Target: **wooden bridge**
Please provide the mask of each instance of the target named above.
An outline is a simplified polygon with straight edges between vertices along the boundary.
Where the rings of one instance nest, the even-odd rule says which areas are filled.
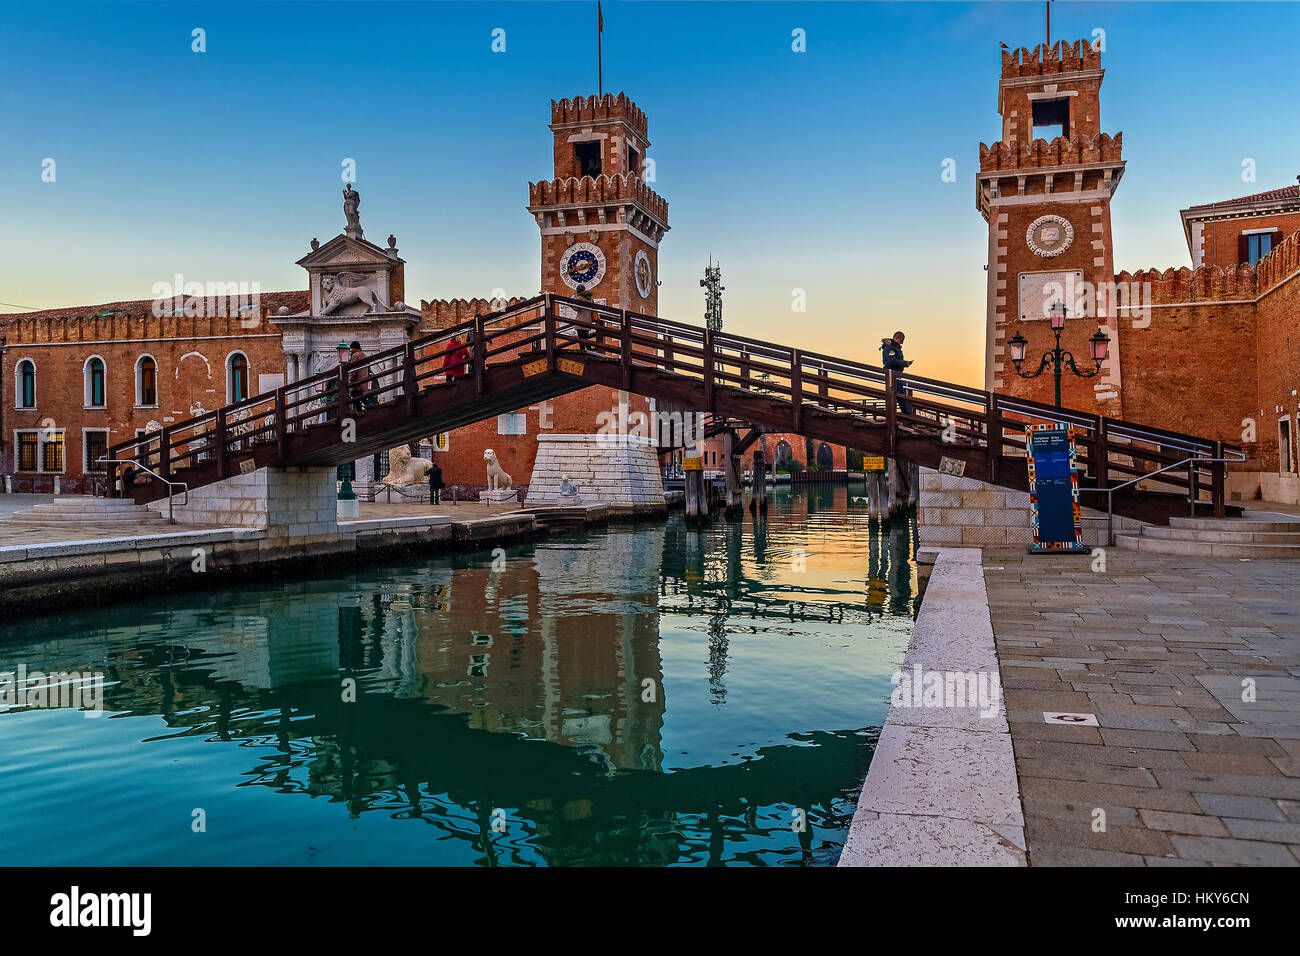
[[[1222,517],[1225,510],[1225,458],[1240,452],[1222,442],[1051,406],[909,374],[903,375],[912,412],[904,413],[895,399],[896,373],[878,367],[747,337],[547,294],[268,392],[112,446],[109,459],[141,463],[165,479],[195,488],[262,467],[336,465],[591,386],[625,390],[682,409],[697,410],[771,431],[790,432],[934,468],[945,458],[965,461],[965,475],[1011,489],[1028,490],[1024,426],[1052,421],[1071,422],[1078,435],[1081,487],[1110,488],[1165,467],[1157,490],[1124,489],[1113,494],[1115,512],[1159,524],[1194,510]],[[166,486],[152,478],[134,489],[137,503],[166,497]],[[454,337],[470,343],[469,361],[455,368],[450,343]]]

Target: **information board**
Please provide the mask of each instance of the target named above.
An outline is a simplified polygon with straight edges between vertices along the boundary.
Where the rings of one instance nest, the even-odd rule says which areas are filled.
[[[1028,456],[1027,461],[1033,540],[1029,550],[1035,552],[1090,551],[1083,543],[1078,488],[1078,478],[1075,468],[1077,454],[1073,427],[1067,424],[1052,423],[1026,426]]]

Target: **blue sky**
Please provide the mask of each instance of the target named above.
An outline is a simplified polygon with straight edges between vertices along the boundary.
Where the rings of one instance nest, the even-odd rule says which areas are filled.
[[[526,210],[526,183],[550,174],[549,99],[595,92],[594,2],[550,3],[50,3],[0,6],[0,195],[6,227],[0,233],[0,303],[45,307],[148,297],[153,283],[180,272],[192,279],[260,281],[266,291],[306,286],[295,260],[342,229],[340,162],[355,158],[366,235],[380,242],[392,231],[406,260],[408,299],[537,292],[539,236]],[[700,273],[710,252],[723,263],[728,329],[870,360],[881,335],[905,327],[918,372],[981,382],[987,228],[973,206],[978,144],[998,137],[999,42],[1031,46],[1044,38],[1043,3],[669,3],[605,1],[605,88],[628,92],[648,114],[658,192],[670,202],[670,230],[661,251],[661,314],[701,321]],[[1113,208],[1117,268],[1188,265],[1177,211],[1187,205],[1293,184],[1300,167],[1294,46],[1300,22],[1297,3],[1055,3],[1052,37],[1079,39],[1105,29],[1102,126],[1123,133],[1128,166]],[[791,313],[794,288],[807,290],[808,313]],[[190,51],[194,27],[206,29],[207,53]],[[806,30],[807,53],[790,50],[794,28]],[[506,53],[490,50],[494,28],[506,29]],[[58,163],[55,183],[40,181],[45,157]],[[956,160],[957,182],[941,181],[943,159]],[[1244,158],[1255,159],[1257,182],[1241,181]]]

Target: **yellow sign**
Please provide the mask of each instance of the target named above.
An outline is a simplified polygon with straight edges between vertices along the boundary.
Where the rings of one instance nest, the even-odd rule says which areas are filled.
[[[568,374],[579,376],[583,374],[584,370],[584,362],[569,359],[560,358],[557,362],[559,370]]]
[[[544,373],[547,369],[547,361],[544,359],[532,362],[523,365],[523,373],[525,377],[531,377],[538,374]]]
[[[886,469],[884,456],[864,456],[862,467],[865,472],[882,472]]]
[[[683,466],[684,471],[702,471],[702,466],[701,459],[697,457],[689,457],[684,459]]]
[[[432,438],[432,444],[433,450],[441,452],[448,450],[449,440],[449,433],[439,433]]]

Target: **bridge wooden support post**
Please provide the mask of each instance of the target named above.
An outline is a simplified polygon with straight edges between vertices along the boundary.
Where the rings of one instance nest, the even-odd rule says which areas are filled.
[[[801,434],[802,424],[802,351],[795,348],[792,352],[790,379],[790,386],[792,410],[792,431],[796,434]]]
[[[544,328],[545,349],[548,371],[554,372],[556,368],[556,355],[557,345],[556,334],[557,324],[553,302],[548,294],[545,301],[546,305],[543,324]]]
[[[1002,448],[1002,437],[1001,414],[996,393],[988,392],[988,396],[985,428],[986,432],[986,445],[988,457],[988,475],[990,483],[996,484],[998,480],[998,471]]]
[[[725,477],[726,497],[724,514],[726,518],[740,518],[743,514],[743,484],[741,476],[741,459],[737,446],[738,442],[735,430],[728,429],[724,434]]]
[[[890,461],[890,485],[894,485],[894,473],[896,469],[892,462],[896,451],[897,410],[895,374],[893,370],[885,370],[885,397],[884,401],[885,423],[885,455]]]
[[[171,450],[172,446],[171,427],[163,427],[160,433],[160,457],[158,470],[163,479],[171,480],[171,463],[172,457]]]
[[[1093,468],[1092,469],[1097,487],[1104,488],[1109,486],[1108,463],[1109,449],[1107,419],[1103,416],[1099,416],[1092,449]]]
[[[219,478],[226,477],[227,414],[225,406],[217,410],[213,437],[216,467]]]
[[[632,327],[628,311],[624,309],[621,313],[621,321],[620,357],[622,368],[622,386],[624,391],[630,391],[631,387],[632,345]]]
[[[417,392],[415,346],[409,342],[405,346],[403,360],[403,392],[407,416],[414,417],[416,410],[416,404]]]
[[[275,418],[275,432],[278,454],[282,460],[287,454],[287,441],[288,437],[287,424],[287,388],[283,386],[276,390],[274,410]]]
[[[486,369],[487,347],[483,315],[476,315],[474,321],[474,347],[473,360],[477,394],[482,395],[485,391],[486,381],[485,377]]]
[[[1226,487],[1226,463],[1221,460],[1212,464],[1212,488],[1213,510],[1214,517],[1219,518],[1225,517],[1226,505],[1225,501]],[[1224,459],[1224,442],[1217,439],[1214,443],[1214,457],[1218,459]]]
[[[767,472],[764,452],[761,448],[753,451],[752,492],[750,506],[750,510],[766,512],[768,505]]]

